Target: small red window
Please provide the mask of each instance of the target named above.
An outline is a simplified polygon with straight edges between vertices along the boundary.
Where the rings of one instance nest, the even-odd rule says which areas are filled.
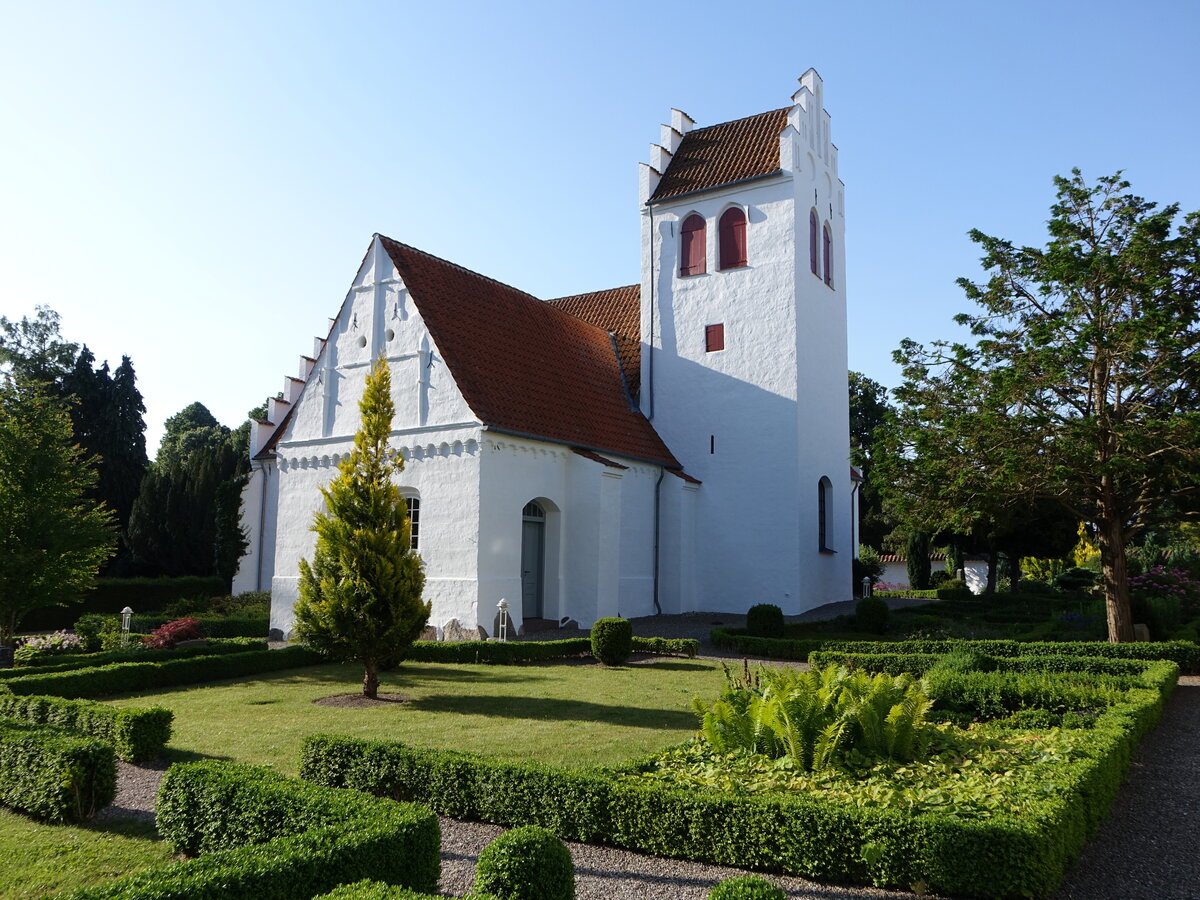
[[[820,272],[819,266],[818,245],[818,234],[820,230],[816,210],[811,210],[809,222],[810,230],[810,239],[809,243],[810,255],[810,264],[812,273],[819,276]]]
[[[706,230],[704,217],[694,213],[683,222],[681,237],[681,258],[680,275],[685,276],[706,273]]]
[[[706,326],[705,338],[706,342],[706,352],[722,351],[725,347],[724,328],[724,324],[715,324]]]
[[[747,266],[746,240],[746,217],[744,211],[737,207],[732,207],[724,212],[719,221],[720,266],[721,270]]]

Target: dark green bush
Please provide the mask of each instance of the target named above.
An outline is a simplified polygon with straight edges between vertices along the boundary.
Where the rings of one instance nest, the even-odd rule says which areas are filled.
[[[42,662],[23,665],[16,669],[0,672],[0,679],[23,677],[30,674],[40,674],[101,666],[119,662],[154,662],[198,656],[209,656],[269,649],[265,639],[241,638],[209,639],[205,644],[167,650],[152,650],[139,643],[120,649],[87,654],[60,655]]]
[[[443,894],[431,895],[377,881],[364,880],[351,884],[343,885],[326,894],[322,894],[314,900],[442,900]],[[464,896],[462,900],[501,900],[493,896],[471,892]]]
[[[162,662],[131,662],[42,674],[30,674],[4,681],[14,693],[24,695],[38,694],[72,698],[95,698],[114,694],[152,690],[177,685],[202,683],[304,666],[320,664],[325,661],[320,655],[305,647],[297,646],[279,650],[255,651],[166,660]]]
[[[47,607],[30,612],[23,621],[23,628],[32,631],[39,631],[69,628],[82,615],[91,613],[114,616],[127,606],[140,613],[160,610],[166,603],[184,597],[206,597],[227,593],[229,586],[228,580],[214,577],[186,576],[175,578],[98,578],[92,590],[85,595],[80,603],[57,607]]]
[[[63,896],[59,900],[298,900],[306,900],[341,885],[368,878],[430,893],[436,892],[440,866],[440,840],[437,819],[427,808],[321,788],[264,769],[218,762],[173,765],[162,779],[156,807],[159,831],[173,848],[196,858],[162,866]]]
[[[195,617],[199,623],[204,634],[213,638],[226,638],[245,637],[265,639],[269,631],[269,616],[260,614],[220,616],[201,615]],[[167,615],[134,615],[131,620],[131,629],[140,632],[151,632],[173,620]]]
[[[717,647],[734,650],[743,655],[780,659],[806,660],[811,652],[822,649],[829,640],[825,638],[760,638],[745,634],[743,629],[714,628],[710,632],[710,641]]]
[[[302,777],[319,783],[400,798],[422,800],[447,816],[506,825],[538,824],[566,840],[612,845],[655,855],[792,874],[814,879],[906,888],[922,881],[931,893],[996,898],[1049,895],[1108,810],[1138,741],[1157,720],[1177,667],[1159,663],[1138,677],[1144,687],[1130,688],[1097,717],[1082,756],[1064,761],[1057,783],[1065,788],[1018,815],[999,814],[987,820],[970,820],[939,812],[910,814],[906,810],[855,807],[826,800],[820,794],[743,796],[704,788],[682,788],[614,777],[640,773],[650,762],[632,763],[617,770],[578,770],[493,760],[465,753],[410,748],[400,744],[316,735],[306,740],[302,753]]]
[[[632,652],[632,626],[628,620],[614,617],[598,619],[593,625],[590,632],[591,653],[606,666],[620,666],[628,660]]]
[[[931,573],[929,581],[930,588],[935,590],[943,585],[947,582],[953,580],[953,576],[948,572],[944,570],[939,570]]]
[[[784,620],[782,610],[778,606],[771,604],[757,604],[748,610],[746,620],[746,630],[751,636],[766,637],[782,637],[784,630]]]
[[[0,720],[0,804],[52,823],[71,823],[80,822],[111,802],[116,793],[116,761],[113,747],[95,738],[72,734],[58,729],[5,718]]]
[[[855,622],[857,630],[869,633],[880,634],[886,630],[890,613],[889,607],[884,599],[874,596],[861,598],[857,603],[855,609]]]
[[[530,825],[518,827],[504,833],[494,840],[480,853],[474,887],[476,891],[492,894],[504,900],[574,900],[574,870],[569,850],[559,838],[544,828]]]
[[[37,725],[46,725],[65,730],[81,732],[110,744],[119,759],[131,762],[141,762],[160,756],[171,735],[173,711],[162,707],[138,708],[118,708],[86,700],[68,700],[51,696],[17,696],[4,691],[0,696],[0,716],[20,720]]]
[[[1071,568],[1062,572],[1053,579],[1053,587],[1058,590],[1068,592],[1083,590],[1093,586],[1096,581],[1096,573],[1084,568]]]
[[[956,673],[990,671],[995,668],[995,661],[978,651],[966,649],[958,649],[937,658],[929,671],[940,671]]]
[[[590,638],[580,637],[549,641],[478,641],[456,642],[417,641],[410,648],[405,658],[419,662],[515,664],[525,662],[577,658],[592,654],[592,644]],[[678,639],[633,637],[631,648],[634,653],[695,657],[699,651],[699,642],[693,639]]]
[[[781,888],[758,876],[742,876],[726,880],[713,887],[706,900],[786,900],[786,894]]]
[[[81,641],[85,652],[98,652],[101,648],[101,642],[100,635],[115,618],[97,614],[85,614],[75,621],[74,631]]]

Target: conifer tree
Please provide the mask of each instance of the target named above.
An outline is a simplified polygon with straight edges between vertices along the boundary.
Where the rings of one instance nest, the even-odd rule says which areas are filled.
[[[34,609],[65,604],[78,599],[91,585],[96,572],[112,552],[117,535],[108,509],[87,497],[96,484],[95,465],[73,441],[71,417],[47,384],[32,376],[0,379],[0,645],[8,645],[23,616]]]
[[[431,605],[421,600],[425,577],[419,556],[410,547],[410,525],[406,505],[391,476],[403,469],[403,459],[387,447],[394,412],[389,366],[381,356],[368,377],[360,407],[362,423],[351,455],[340,463],[338,477],[322,492],[328,510],[317,514],[313,528],[318,538],[312,563],[300,560],[300,598],[295,606],[297,636],[312,647],[334,658],[361,662],[364,668],[363,696],[374,699],[378,692],[379,672],[399,663],[428,620]]]

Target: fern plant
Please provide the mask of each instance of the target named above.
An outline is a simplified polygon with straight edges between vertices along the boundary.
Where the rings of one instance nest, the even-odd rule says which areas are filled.
[[[726,671],[728,685],[719,700],[709,704],[696,697],[691,704],[700,721],[700,738],[721,753],[754,753],[776,759],[786,757],[804,772],[835,766],[849,750],[905,762],[924,755],[925,717],[932,703],[920,683],[909,676],[870,675],[833,664],[822,670],[801,671],[789,668],[762,669],[753,679],[748,674],[736,680]]]

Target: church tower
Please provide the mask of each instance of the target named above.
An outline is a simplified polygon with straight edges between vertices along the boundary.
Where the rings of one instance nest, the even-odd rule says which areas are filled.
[[[664,612],[776,603],[787,615],[850,597],[853,538],[848,426],[844,229],[844,194],[818,72],[809,69],[787,107],[712,126],[698,128],[688,115],[675,109],[641,170],[642,260],[641,303],[641,409],[688,472],[703,484],[696,494],[694,577],[668,583],[692,586],[678,596],[661,598]]]

